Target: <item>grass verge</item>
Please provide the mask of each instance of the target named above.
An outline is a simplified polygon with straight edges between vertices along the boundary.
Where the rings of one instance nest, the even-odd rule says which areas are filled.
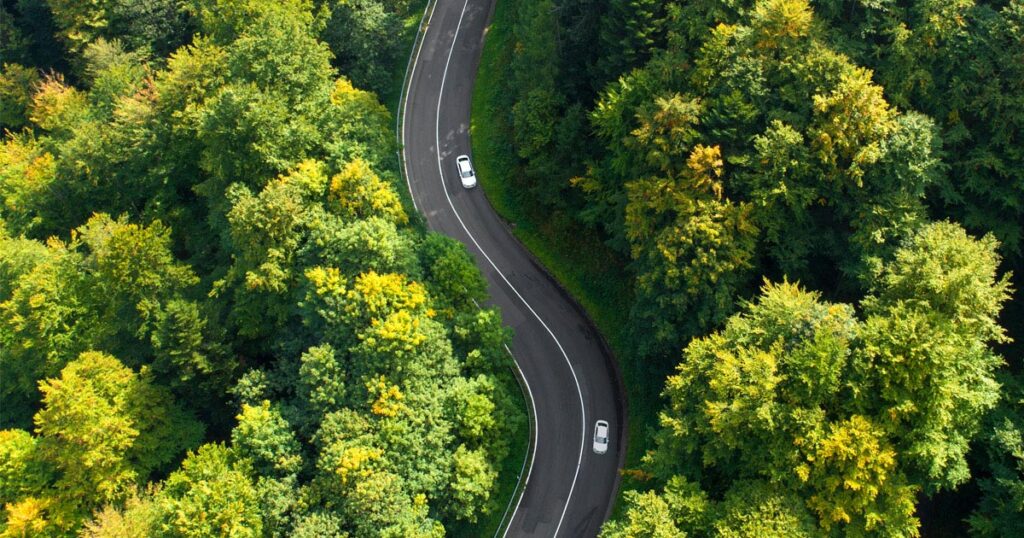
[[[542,212],[522,196],[517,186],[518,163],[511,144],[511,99],[503,82],[509,80],[514,38],[512,31],[515,17],[515,4],[498,1],[487,35],[473,94],[471,120],[474,160],[480,182],[488,199],[499,215],[511,224],[515,235],[583,307],[614,353],[622,372],[628,403],[629,424],[626,469],[636,468],[649,446],[660,405],[659,395],[664,381],[664,373],[655,376],[639,362],[630,345],[627,319],[632,303],[631,278],[622,259],[571,217],[559,212]],[[638,486],[627,474],[622,485],[622,491]]]

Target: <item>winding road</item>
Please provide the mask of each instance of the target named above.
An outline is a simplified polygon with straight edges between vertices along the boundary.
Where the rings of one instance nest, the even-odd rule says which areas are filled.
[[[515,238],[489,204],[480,188],[464,190],[456,173],[455,156],[471,153],[469,126],[472,91],[487,25],[496,0],[436,0],[409,71],[401,132],[406,177],[415,205],[425,216],[429,227],[465,243],[488,281],[491,300],[515,332],[511,350],[526,383],[536,419],[533,460],[524,467],[525,493],[509,506],[510,520],[505,536],[594,537],[610,512],[619,482],[618,471],[623,464],[626,425],[622,391],[616,369],[586,317]],[[610,422],[611,444],[607,454],[597,455],[591,449],[594,424],[598,419]]]

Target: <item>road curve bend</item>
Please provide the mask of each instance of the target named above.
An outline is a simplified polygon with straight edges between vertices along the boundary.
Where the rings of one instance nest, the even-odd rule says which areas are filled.
[[[624,459],[626,420],[623,395],[616,368],[585,316],[509,231],[479,189],[464,190],[456,173],[455,156],[471,153],[469,126],[472,91],[487,25],[496,0],[436,0],[410,65],[400,128],[405,176],[414,202],[432,229],[465,243],[487,279],[491,299],[515,334],[511,351],[528,386],[536,417],[534,458],[524,473],[525,491],[518,501],[510,506],[511,520],[504,536],[571,537],[595,537],[610,512],[619,483],[619,472]],[[597,456],[591,448],[594,423],[600,419],[610,422],[611,444],[608,453]]]

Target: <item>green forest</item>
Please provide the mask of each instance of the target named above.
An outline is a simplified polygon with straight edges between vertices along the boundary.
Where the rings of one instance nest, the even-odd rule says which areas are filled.
[[[604,537],[712,537],[927,536],[1017,537],[1024,535],[1024,305],[1021,276],[1024,266],[1024,1],[1000,0],[504,0],[497,5],[474,95],[473,135],[483,183],[497,210],[517,224],[517,233],[580,298],[617,353],[630,397],[631,443],[621,498]]]
[[[604,538],[1024,537],[1024,0],[498,0],[473,99],[474,152],[486,194],[523,240],[588,310],[617,355],[629,398],[629,449],[620,496]],[[422,537],[490,535],[513,487],[528,419],[506,346],[512,339],[497,310],[485,307],[487,284],[462,244],[429,231],[413,207],[400,172],[393,111],[421,2],[401,0],[3,0],[0,11],[0,537]]]
[[[463,245],[430,232],[413,212],[398,170],[393,117],[376,95],[394,95],[410,42],[397,39],[414,7],[404,0],[95,0],[20,0],[3,2],[0,17],[0,126],[4,130],[0,170],[0,537],[404,537],[483,534],[482,524],[508,501],[498,493],[504,463],[527,420],[505,345],[511,336],[497,311],[476,306],[486,298],[486,284]]]

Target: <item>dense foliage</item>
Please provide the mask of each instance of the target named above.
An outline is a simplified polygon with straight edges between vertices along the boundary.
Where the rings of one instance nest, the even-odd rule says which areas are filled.
[[[723,330],[691,342],[664,391],[669,403],[662,415],[657,449],[647,455],[647,465],[657,476],[672,476],[662,496],[678,529],[693,535],[718,534],[735,527],[729,518],[728,500],[756,484],[764,484],[757,502],[775,506],[745,523],[752,530],[773,526],[776,517],[818,522],[790,535],[816,536],[832,532],[842,535],[917,536],[914,514],[916,495],[959,486],[970,478],[966,455],[985,413],[994,408],[1000,393],[993,374],[1002,361],[987,345],[1006,338],[994,320],[1007,295],[1007,283],[996,279],[995,240],[974,241],[958,225],[942,222],[924,226],[877,272],[875,285],[859,307],[822,301],[820,296],[791,283],[766,284],[757,298],[728,320]],[[627,510],[640,513],[659,497],[637,497]],[[607,536],[630,536],[611,525]],[[707,492],[724,491],[724,500],[709,498]]]
[[[182,2],[47,2],[58,42],[35,42],[26,18],[41,7],[27,0],[15,4],[18,17],[3,16],[5,35],[22,35],[19,63],[5,63],[0,83],[6,132],[0,157],[0,427],[0,532],[4,536],[441,536],[451,524],[471,522],[495,509],[498,468],[520,416],[504,345],[510,339],[497,311],[477,308],[486,286],[465,248],[412,222],[398,190],[390,115],[373,95],[337,72],[332,61],[372,86],[391,73],[387,60],[356,49],[333,54],[321,35],[369,32],[362,46],[379,46],[379,22],[358,13],[377,10],[396,18],[407,6],[389,3],[229,0]],[[61,42],[70,72],[53,71],[37,51]]]
[[[1024,519],[1019,350],[1009,338],[1024,339],[1018,308],[1003,313],[1013,269],[1022,266],[1024,172],[1020,141],[1024,96],[1022,65],[1024,4],[1018,0],[677,0],[663,3],[640,0],[518,0],[504,103],[489,103],[491,110],[505,110],[517,168],[512,174],[519,205],[571,217],[627,261],[633,281],[630,346],[650,373],[670,371],[657,445],[630,475],[641,492],[626,493],[627,511],[606,530],[612,536],[918,535],[917,505],[954,490],[981,492],[961,499],[970,531],[980,536],[1016,536]]]

